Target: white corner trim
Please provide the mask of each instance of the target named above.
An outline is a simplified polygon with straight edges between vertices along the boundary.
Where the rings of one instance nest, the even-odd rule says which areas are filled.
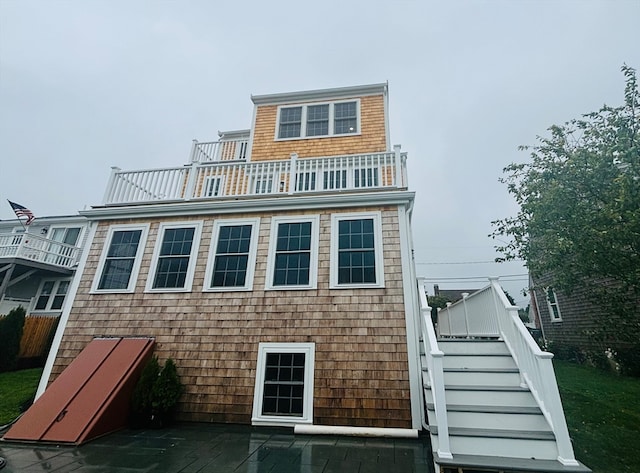
[[[60,345],[79,286],[80,281],[83,275],[86,265],[91,246],[93,242],[98,224],[97,222],[89,222],[88,227],[88,234],[85,246],[83,249],[82,255],[71,283],[60,319],[38,386],[35,396],[35,401],[43,394],[47,386]]]

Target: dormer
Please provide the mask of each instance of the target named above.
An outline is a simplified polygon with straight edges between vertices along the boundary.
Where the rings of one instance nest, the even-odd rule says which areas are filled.
[[[254,106],[251,142],[251,161],[287,159],[294,153],[300,158],[371,153],[390,151],[387,120],[387,83],[289,93],[251,96]]]

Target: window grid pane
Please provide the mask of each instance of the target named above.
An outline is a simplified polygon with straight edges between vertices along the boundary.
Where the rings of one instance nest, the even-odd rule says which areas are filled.
[[[211,283],[211,287],[244,287],[246,280],[252,225],[237,225],[235,226],[224,226],[220,228]]]
[[[374,219],[360,219],[358,220],[341,220],[338,224],[338,284],[376,283],[376,268],[374,226]]]
[[[130,230],[128,231],[115,231],[112,236],[111,242],[106,257],[102,274],[98,285],[98,289],[126,289],[128,286],[134,262],[142,232],[142,230]]]
[[[280,121],[278,138],[287,138],[300,137],[301,127],[301,123],[302,107],[291,107],[289,108],[284,108],[280,109]]]
[[[356,102],[343,103],[335,104],[334,109],[334,133],[337,134],[357,133],[357,109]]]
[[[308,106],[307,109],[307,127],[306,136],[321,136],[329,134],[328,123],[329,125],[329,104],[322,105]]]
[[[44,283],[42,290],[35,306],[35,310],[45,310],[47,306],[48,302],[53,290],[54,281],[48,281]]]
[[[266,357],[263,399],[262,406],[262,415],[291,416],[301,417],[303,413],[305,353],[268,353]]]
[[[193,227],[184,228],[166,229],[160,251],[153,288],[183,288],[185,285],[195,230]]]
[[[311,250],[311,222],[304,222],[302,223],[281,223],[278,225],[273,282],[273,286],[286,286],[309,285]]]

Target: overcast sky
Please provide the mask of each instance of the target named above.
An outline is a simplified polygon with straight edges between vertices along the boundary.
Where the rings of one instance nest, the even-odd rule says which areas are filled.
[[[490,221],[516,213],[515,204],[498,179],[507,163],[528,159],[517,145],[533,143],[550,126],[598,109],[602,104],[622,104],[624,81],[619,67],[624,63],[640,69],[640,0],[510,1],[429,0],[421,1],[257,1],[253,2],[98,0],[0,0],[0,199],[10,199],[29,207],[37,216],[70,214],[101,203],[111,166],[134,169],[174,166],[188,162],[191,140],[216,140],[218,130],[249,129],[253,110],[250,95],[389,82],[391,142],[409,153],[410,189],[417,191],[413,222],[419,275],[441,280],[441,287],[481,287],[481,281],[443,279],[494,275],[523,275],[526,271],[520,263],[478,263],[495,259]],[[517,301],[526,305],[525,298],[516,292],[527,283],[521,276],[505,279],[504,285]],[[0,203],[0,220],[15,217],[7,203]]]

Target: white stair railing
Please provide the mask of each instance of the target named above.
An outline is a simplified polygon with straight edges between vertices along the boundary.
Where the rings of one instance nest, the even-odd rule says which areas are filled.
[[[558,461],[567,466],[579,466],[575,458],[563,410],[552,362],[553,354],[541,350],[531,336],[518,315],[518,307],[511,305],[499,284],[497,278],[490,278],[490,286],[494,301],[494,305],[501,335],[512,355],[519,369],[524,382],[530,390],[553,431],[555,436],[558,450]]]
[[[437,451],[438,455],[442,458],[452,459],[449,435],[445,392],[443,363],[444,353],[439,349],[436,336],[431,317],[431,307],[429,307],[426,296],[425,281],[423,278],[418,278],[418,291],[420,302],[422,333],[422,337],[427,364],[430,388],[432,393],[436,422],[438,430],[438,443],[439,447]]]
[[[442,337],[499,337],[498,323],[495,313],[495,304],[491,285],[490,285],[470,295],[464,294],[463,299],[438,311],[438,334]]]

